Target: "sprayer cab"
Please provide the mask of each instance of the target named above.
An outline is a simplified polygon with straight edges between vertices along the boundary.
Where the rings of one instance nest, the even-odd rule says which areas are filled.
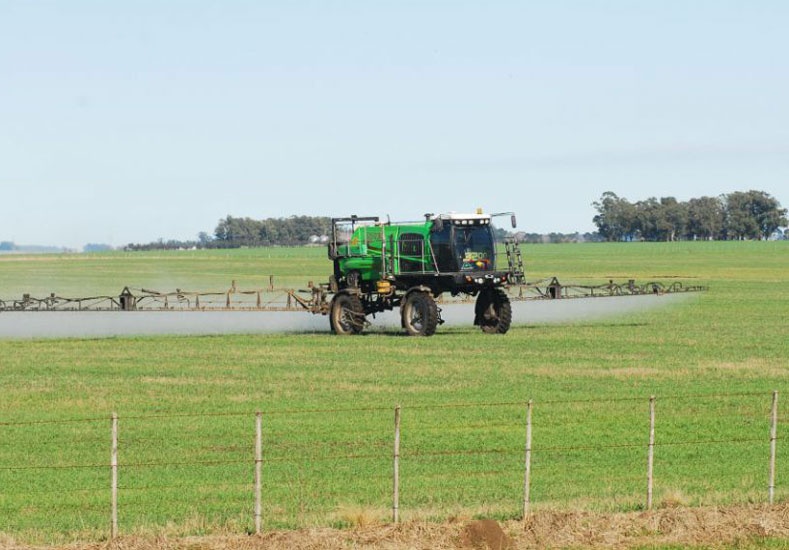
[[[445,214],[433,218],[429,236],[430,246],[434,256],[436,271],[440,273],[450,273],[465,274],[464,281],[474,273],[482,274],[494,271],[496,263],[496,253],[494,236],[492,231],[490,216],[478,214]]]

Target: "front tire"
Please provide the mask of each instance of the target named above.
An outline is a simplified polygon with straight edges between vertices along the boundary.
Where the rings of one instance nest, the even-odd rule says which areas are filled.
[[[512,312],[510,300],[504,291],[500,289],[488,289],[483,291],[478,295],[475,307],[475,319],[474,324],[479,326],[483,332],[490,334],[504,334],[509,330],[512,319]]]
[[[438,323],[438,307],[433,297],[429,292],[423,291],[413,291],[406,296],[401,309],[402,326],[410,336],[430,336],[435,333]]]
[[[363,329],[365,321],[365,317],[363,307],[358,296],[346,293],[340,293],[335,295],[331,302],[330,313],[330,324],[332,332],[338,335],[352,335],[361,333]]]

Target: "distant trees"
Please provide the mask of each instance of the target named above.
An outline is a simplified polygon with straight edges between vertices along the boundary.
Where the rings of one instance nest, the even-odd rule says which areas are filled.
[[[593,205],[598,210],[598,214],[593,218],[593,222],[598,228],[598,233],[606,239],[611,241],[630,240],[633,238],[637,224],[636,208],[625,199],[619,197],[614,193],[609,191],[602,194],[601,201],[596,201]]]
[[[736,192],[718,197],[700,197],[682,203],[673,197],[651,198],[633,203],[607,190],[593,205],[597,211],[593,220],[599,232],[579,234],[509,232],[502,228],[495,228],[497,238],[513,237],[522,242],[543,243],[637,240],[655,241],[768,238],[777,233],[778,227],[787,227],[787,210],[768,194],[760,191]],[[124,249],[132,250],[257,247],[262,246],[296,246],[326,242],[325,237],[331,233],[331,219],[327,217],[304,216],[258,219],[228,216],[218,221],[213,234],[201,231],[194,241],[162,240],[146,244],[129,244]],[[14,243],[2,243],[12,247]]]
[[[725,211],[723,201],[718,198],[705,196],[700,198],[693,198],[688,201],[688,234],[693,236],[698,239],[707,240],[713,240],[717,237],[723,234]]]
[[[203,246],[200,242],[188,240],[186,241],[171,239],[167,240],[159,239],[160,240],[148,243],[128,243],[122,250],[129,251],[171,250],[185,250],[201,248],[210,248],[210,246]]]
[[[286,218],[271,218],[260,220],[228,216],[219,222],[214,232],[213,246],[223,248],[245,246],[269,246],[273,245],[290,246],[307,244],[311,242],[311,238],[330,234],[331,228],[331,219],[327,217],[293,216]]]
[[[664,241],[704,239],[712,240],[767,239],[781,227],[787,225],[787,209],[783,208],[777,200],[765,192],[752,190],[745,192],[735,192],[715,198],[709,197],[694,198],[686,202],[679,202],[673,197],[652,198],[632,203],[610,191],[603,193],[600,200],[592,203],[598,213],[593,220],[603,238],[610,241],[631,240]]]
[[[219,221],[212,235],[201,231],[195,241],[165,240],[144,244],[128,244],[124,249],[135,251],[165,249],[229,248],[271,246],[295,246],[309,244],[319,241],[321,236],[328,235],[331,229],[331,220],[327,217],[293,216],[286,218],[272,218],[259,220],[247,217],[234,217],[229,215]]]
[[[732,193],[728,197],[724,220],[724,228],[730,238],[767,238],[776,231],[779,227],[787,225],[787,209],[781,207],[777,200],[763,192],[751,191],[745,193]]]

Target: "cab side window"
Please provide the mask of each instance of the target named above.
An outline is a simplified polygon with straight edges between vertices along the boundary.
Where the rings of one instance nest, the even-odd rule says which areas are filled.
[[[398,247],[400,259],[400,273],[412,273],[424,271],[424,239],[421,234],[413,233],[404,233],[400,235],[398,242]]]
[[[441,231],[435,232],[430,235],[432,249],[435,256],[436,263],[438,267],[439,272],[445,273],[449,273],[458,271],[458,265],[452,251],[451,240],[451,226],[447,223]]]

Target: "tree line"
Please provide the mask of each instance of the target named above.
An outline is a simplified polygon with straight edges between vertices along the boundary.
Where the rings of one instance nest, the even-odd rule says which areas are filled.
[[[779,228],[788,226],[787,211],[775,198],[762,191],[751,190],[743,192],[735,192],[714,197],[705,196],[682,202],[673,197],[650,198],[632,203],[610,191],[606,192],[593,205],[598,213],[592,219],[604,241],[643,240],[650,241],[767,239],[779,232]]]
[[[286,218],[271,218],[260,220],[248,218],[235,218],[228,215],[225,219],[220,220],[214,232],[214,240],[219,244],[224,244],[236,246],[269,246],[273,245],[290,246],[307,244],[329,234],[331,230],[331,219],[327,217],[293,216]]]
[[[128,244],[126,250],[179,249],[200,248],[227,248],[277,246],[295,246],[325,242],[325,237],[331,232],[331,217],[293,216],[286,218],[269,218],[260,220],[247,217],[234,217],[229,215],[219,221],[212,236],[205,232],[201,232],[196,241],[163,240],[145,244]]]
[[[735,192],[717,197],[703,197],[681,202],[672,197],[651,198],[633,203],[609,191],[593,204],[597,212],[592,221],[599,230],[595,233],[560,234],[512,233],[502,228],[495,228],[497,238],[513,237],[522,242],[543,243],[638,240],[661,241],[684,240],[720,240],[769,238],[778,228],[787,226],[787,210],[768,194],[760,191]],[[144,244],[129,244],[124,248],[131,250],[257,247],[262,246],[294,246],[324,243],[331,230],[331,218],[310,216],[258,219],[228,216],[219,221],[212,235],[202,231],[194,241],[165,240]]]

